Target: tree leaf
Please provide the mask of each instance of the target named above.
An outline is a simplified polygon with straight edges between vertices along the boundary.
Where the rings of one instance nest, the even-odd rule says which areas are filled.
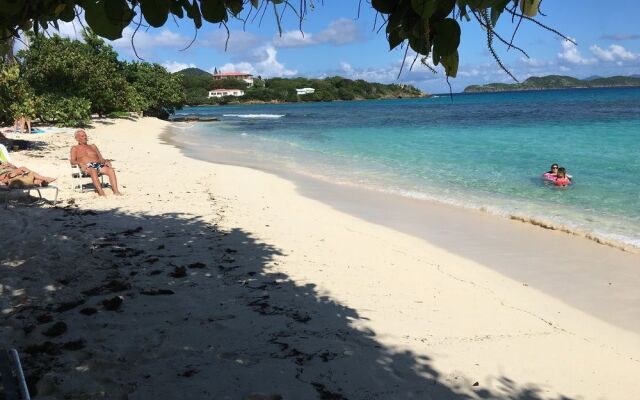
[[[183,18],[184,16],[183,6],[183,2],[182,2],[178,0],[175,0],[171,2],[170,11],[171,13],[179,18]]]
[[[520,6],[523,14],[529,17],[535,17],[537,14],[540,2],[540,0],[520,0]]]
[[[407,39],[409,39],[409,44],[412,49],[418,53],[424,55],[428,55],[430,50],[429,45],[428,39],[424,36],[411,36]]]
[[[371,0],[371,4],[375,10],[381,13],[390,14],[395,10],[399,2],[399,0]]]
[[[442,57],[440,60],[445,69],[445,72],[447,76],[455,78],[457,76],[457,72],[459,63],[459,55],[457,51]]]
[[[62,21],[66,22],[70,22],[74,20],[76,15],[75,16],[75,11],[73,5],[65,4],[65,7],[59,12],[58,16]]]
[[[226,8],[222,0],[201,0],[201,7],[202,17],[207,21],[213,23],[217,23],[228,20]]]
[[[156,27],[161,27],[167,20],[171,4],[170,5],[170,0],[139,0],[140,2],[142,13],[145,19],[151,26]]]
[[[202,16],[200,10],[200,8],[196,2],[196,0],[193,0],[192,6],[191,8],[192,18],[194,22],[196,29],[199,29],[202,25]]]
[[[132,10],[130,9],[126,0],[105,0],[104,3],[105,11],[108,18],[113,22],[120,25],[123,28],[129,25],[134,14]]]
[[[504,10],[506,6],[511,0],[501,0],[501,1],[494,5],[491,9],[491,21],[493,26],[495,26],[497,22],[499,17],[502,13]]]
[[[424,19],[430,18],[434,12],[436,8],[436,0],[411,0],[411,5],[414,11],[420,16]]]
[[[499,2],[502,0],[466,0],[465,2],[472,8],[477,10],[478,9],[484,9],[488,8],[493,7]]]
[[[111,40],[115,40],[122,37],[122,28],[120,24],[116,24],[107,17],[103,1],[97,0],[88,0],[83,3],[85,11],[85,19],[90,28],[98,35]]]
[[[406,39],[403,35],[402,29],[398,28],[389,33],[388,37],[388,41],[390,48],[391,51]]]
[[[433,24],[434,31],[433,46],[435,51],[442,56],[450,54],[457,50],[460,42],[460,34],[461,32],[460,27],[455,19],[448,18],[434,23]]]
[[[243,0],[226,0],[226,4],[227,8],[229,8],[234,16],[237,16],[243,9]]]
[[[456,0],[438,0],[436,4],[436,9],[433,13],[431,17],[432,22],[437,20],[441,20],[445,18],[452,12],[454,7],[456,3]]]
[[[437,51],[435,47],[436,46],[433,46],[432,51],[432,61],[435,66],[437,66],[440,62],[441,57],[439,53]]]

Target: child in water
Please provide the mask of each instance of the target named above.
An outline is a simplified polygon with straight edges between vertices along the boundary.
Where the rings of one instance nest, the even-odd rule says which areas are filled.
[[[571,180],[570,179],[567,175],[566,173],[566,169],[563,167],[559,167],[561,168],[558,168],[555,182],[555,186],[567,186],[571,184]]]

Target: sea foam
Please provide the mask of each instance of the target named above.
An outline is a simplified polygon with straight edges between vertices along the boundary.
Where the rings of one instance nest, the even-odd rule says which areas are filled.
[[[223,114],[223,117],[234,117],[238,118],[257,119],[275,119],[280,118],[286,116],[282,114]]]

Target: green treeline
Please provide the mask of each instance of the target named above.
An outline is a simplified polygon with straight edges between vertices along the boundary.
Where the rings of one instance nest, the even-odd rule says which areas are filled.
[[[212,75],[205,71],[195,68],[189,68],[175,73],[181,76],[185,91],[187,103],[191,105],[206,104],[215,104],[233,102],[284,102],[317,101],[353,100],[410,97],[420,97],[426,95],[418,89],[410,85],[373,83],[362,80],[352,80],[337,76],[320,79],[296,78],[279,78],[263,79],[259,77],[254,78],[254,85],[248,88],[245,82],[233,79],[213,80]],[[234,89],[241,89],[245,92],[244,96],[238,97],[208,98],[208,91],[219,88]],[[311,94],[297,95],[295,88],[312,88],[316,91]]]
[[[599,77],[592,79],[580,79],[569,76],[553,75],[539,77],[531,77],[520,83],[511,84],[503,83],[493,83],[482,85],[473,85],[469,86],[464,89],[464,93],[494,92],[505,91],[539,90],[554,89],[587,88],[614,87],[640,86],[640,78],[629,76],[615,76],[603,78]]]
[[[185,102],[181,78],[168,72],[161,65],[142,62],[127,62],[118,60],[118,54],[101,39],[91,32],[83,32],[83,41],[72,40],[55,35],[51,37],[30,35],[28,48],[19,51],[14,59],[0,62],[0,123],[12,123],[16,118],[23,117],[61,125],[78,126],[87,124],[92,114],[103,116],[120,114],[126,112],[141,112],[145,115],[166,118]]]

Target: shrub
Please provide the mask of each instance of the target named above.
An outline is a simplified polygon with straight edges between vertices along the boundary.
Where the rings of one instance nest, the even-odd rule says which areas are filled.
[[[91,113],[91,101],[78,97],[59,97],[52,95],[48,95],[39,98],[37,109],[38,116],[43,122],[55,124],[61,126],[83,126],[89,124]]]

